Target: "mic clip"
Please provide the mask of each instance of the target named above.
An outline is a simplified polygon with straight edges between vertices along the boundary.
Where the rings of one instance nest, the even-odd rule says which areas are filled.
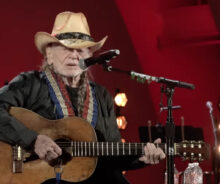
[[[112,66],[108,65],[108,62],[110,61],[106,61],[106,62],[101,64],[104,70],[110,72],[112,71]]]

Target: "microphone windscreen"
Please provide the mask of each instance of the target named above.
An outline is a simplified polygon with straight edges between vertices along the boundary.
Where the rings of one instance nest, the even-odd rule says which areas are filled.
[[[211,101],[207,101],[206,104],[206,106],[210,109],[212,109],[212,102]]]
[[[85,70],[87,67],[85,63],[84,59],[79,59],[79,67],[83,70]]]

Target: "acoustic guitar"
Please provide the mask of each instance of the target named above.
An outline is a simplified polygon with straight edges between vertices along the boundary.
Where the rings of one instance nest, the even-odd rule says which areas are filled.
[[[30,153],[18,146],[12,146],[6,143],[0,141],[0,180],[1,184],[38,184],[50,178],[54,178],[57,171],[60,172],[63,180],[74,182],[79,182],[88,179],[93,173],[97,165],[98,157],[103,156],[115,156],[144,155],[144,147],[146,143],[133,143],[111,142],[97,142],[96,134],[93,128],[86,120],[76,117],[69,117],[57,120],[48,120],[33,112],[23,108],[13,107],[8,111],[11,115],[22,123],[27,127],[41,134],[47,135],[51,138],[62,148],[63,152],[60,158],[57,159],[50,163],[39,159],[36,154]],[[197,160],[201,161],[204,159],[208,159],[209,155],[209,145],[203,142],[183,142],[181,143],[175,143],[175,149],[174,154],[182,157],[185,159]],[[161,147],[164,151],[166,148],[165,144],[157,144],[156,146]]]

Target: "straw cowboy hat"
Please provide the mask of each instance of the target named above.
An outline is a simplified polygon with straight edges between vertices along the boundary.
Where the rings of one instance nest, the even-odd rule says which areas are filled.
[[[52,32],[51,34],[44,32],[37,32],[35,36],[35,44],[38,50],[44,55],[45,55],[45,47],[50,43],[59,43],[64,46],[70,48],[78,49],[81,48],[89,47],[93,52],[96,51],[102,47],[105,42],[107,38],[107,36],[106,36],[101,40],[99,42],[95,42],[91,36],[87,20],[84,14],[80,12],[79,13],[67,12],[63,12],[59,14],[56,17]]]

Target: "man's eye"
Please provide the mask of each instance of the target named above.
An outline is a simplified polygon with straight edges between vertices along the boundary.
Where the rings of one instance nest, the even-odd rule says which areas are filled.
[[[78,52],[81,53],[84,51],[81,49],[77,49]]]

